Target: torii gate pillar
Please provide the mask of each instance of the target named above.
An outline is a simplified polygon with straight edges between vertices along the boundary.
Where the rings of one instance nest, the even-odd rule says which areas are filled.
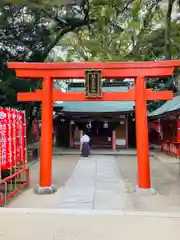
[[[42,95],[42,115],[41,138],[40,149],[41,147],[40,156],[40,179],[39,184],[36,189],[37,193],[43,194],[46,193],[51,193],[55,192],[56,189],[54,185],[52,185],[52,137],[53,115],[53,79],[49,77],[44,77],[42,84],[43,88]]]
[[[136,142],[138,157],[137,159],[138,163],[138,184],[137,188],[144,189],[149,189],[150,187],[150,171],[149,154],[148,133],[147,113],[146,100],[146,91],[144,77],[137,77],[135,80],[135,89],[136,101],[135,105],[136,125]]]
[[[168,100],[172,99],[173,95],[171,91],[164,91],[154,92],[150,89],[145,89],[145,77],[167,77],[172,75],[175,67],[180,66],[180,60],[170,60],[172,61],[142,62],[121,62],[115,63],[111,62],[100,63],[90,62],[68,63],[9,63],[8,67],[16,70],[16,77],[36,79],[43,79],[43,89],[30,93],[18,93],[18,101],[42,101],[42,131],[41,142],[40,165],[40,181],[37,190],[38,193],[52,193],[56,190],[52,182],[52,123],[53,111],[52,107],[53,101],[131,101],[135,101],[136,123],[137,150],[138,168],[138,182],[137,189],[141,191],[151,191],[150,178],[149,148],[148,143],[148,131],[147,116],[146,101],[151,100]],[[85,71],[88,69],[101,70],[103,78],[135,78],[135,89],[129,89],[128,92],[102,92],[102,98],[91,99],[87,99],[84,92],[68,92],[64,93],[57,90],[53,90],[53,78],[61,80],[73,78],[78,79],[84,79]]]

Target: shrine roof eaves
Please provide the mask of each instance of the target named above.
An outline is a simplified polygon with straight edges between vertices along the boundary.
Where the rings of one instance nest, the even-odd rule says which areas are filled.
[[[180,96],[177,96],[175,97],[171,100],[167,101],[160,107],[154,111],[149,114],[149,118],[157,118],[167,114],[175,111],[180,110]]]
[[[132,101],[118,101],[110,102],[106,101],[100,102],[95,101],[87,102],[78,102],[74,101],[76,102],[70,102],[56,103],[54,104],[54,108],[59,108],[63,107],[62,112],[77,113],[109,113],[124,112],[122,113],[129,112],[133,112],[134,110],[134,102]],[[108,92],[123,92],[128,90],[128,88],[126,87],[105,87],[104,86],[103,91]],[[69,91],[72,92],[79,92],[84,91],[84,88],[79,88],[75,87],[77,88],[70,88]]]

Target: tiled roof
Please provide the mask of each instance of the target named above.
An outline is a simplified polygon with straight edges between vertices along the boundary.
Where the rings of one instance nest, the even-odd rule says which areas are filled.
[[[80,113],[89,112],[103,112],[107,113],[120,112],[129,112],[133,111],[134,103],[133,101],[116,101],[112,102],[108,101],[99,102],[95,101],[90,101],[92,102],[70,102],[56,103],[55,102],[54,107],[63,107],[63,112],[76,112]],[[101,89],[105,92],[124,92],[128,91],[128,88],[126,87],[104,87]],[[74,87],[76,88],[72,88],[68,91],[73,92],[80,92],[84,91],[84,88],[80,88]]]
[[[173,98],[173,99],[166,102],[159,108],[149,114],[149,117],[154,117],[165,114],[169,112],[175,111],[179,109],[180,109],[180,96],[177,96]]]

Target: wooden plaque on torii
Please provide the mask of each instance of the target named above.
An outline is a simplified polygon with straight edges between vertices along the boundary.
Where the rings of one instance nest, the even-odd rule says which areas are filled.
[[[101,98],[102,96],[101,84],[102,78],[101,70],[86,70],[85,73],[85,89],[86,97],[89,98]]]

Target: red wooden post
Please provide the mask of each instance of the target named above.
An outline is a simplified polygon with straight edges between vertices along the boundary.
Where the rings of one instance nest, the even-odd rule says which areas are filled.
[[[70,120],[69,127],[69,143],[70,147],[73,147],[73,133],[72,124]]]
[[[180,156],[180,116],[177,116],[177,132],[176,141],[178,142],[177,145],[177,155],[175,156]]]
[[[126,126],[126,148],[130,147],[129,146],[129,142],[128,133],[129,135],[128,128],[128,122],[129,118],[130,117],[126,116],[126,122],[125,120]]]
[[[114,129],[112,132],[112,147],[113,151],[116,151],[116,132]]]
[[[148,134],[147,114],[146,101],[146,91],[144,77],[137,77],[135,83],[135,87],[136,95],[135,99],[136,103],[135,111],[136,115],[136,139],[137,149],[138,169],[138,187],[146,189],[150,188],[150,176],[149,155]]]
[[[53,105],[52,107],[53,101],[53,80],[49,77],[45,77],[43,80],[42,102],[42,114],[41,141],[41,145],[40,160],[41,158],[40,165],[40,182],[38,187],[37,188],[37,192],[40,193],[52,193],[56,190],[52,184],[52,137],[53,117]]]
[[[180,143],[180,116],[178,116],[177,119],[177,137],[176,141]]]

